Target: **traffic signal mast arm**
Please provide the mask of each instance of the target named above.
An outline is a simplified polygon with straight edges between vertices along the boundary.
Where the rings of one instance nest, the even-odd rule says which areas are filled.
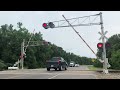
[[[70,21],[73,21],[73,22],[71,22],[71,24],[73,27],[76,27],[76,26],[91,26],[91,25],[100,25],[100,22],[97,23],[92,23],[97,18],[97,16],[101,14],[89,15],[89,16],[77,17],[77,18],[66,19],[70,22]],[[54,28],[61,28],[61,27],[70,27],[69,24],[65,25],[66,22],[66,20],[53,21],[52,23],[55,25]],[[96,16],[93,21],[92,21],[88,23],[82,24],[83,22],[88,19],[90,20],[90,17],[92,17],[92,16]],[[79,19],[86,18],[82,22],[79,22],[80,21]],[[73,24],[74,22],[77,22],[76,24]],[[46,23],[49,26],[48,24],[50,23]],[[74,20],[74,21],[73,21]],[[78,22],[77,21],[78,21]]]

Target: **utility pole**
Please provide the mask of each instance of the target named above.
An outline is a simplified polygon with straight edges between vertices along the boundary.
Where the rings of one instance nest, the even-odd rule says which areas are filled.
[[[103,66],[103,73],[107,74],[108,73],[107,66],[107,62],[108,62],[106,57],[106,53],[105,42],[104,30],[103,23],[102,12],[100,12],[100,19],[101,31],[102,37],[103,49],[103,55],[102,53],[103,57],[103,61],[104,59]]]

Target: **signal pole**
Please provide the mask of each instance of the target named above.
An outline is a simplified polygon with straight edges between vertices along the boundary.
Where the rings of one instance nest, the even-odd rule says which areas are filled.
[[[103,73],[107,74],[108,73],[107,66],[107,61],[106,54],[105,41],[104,30],[103,23],[102,12],[100,12],[100,19],[101,31],[102,37],[103,49],[103,55],[102,53],[103,57],[103,61],[104,59],[103,66]]]

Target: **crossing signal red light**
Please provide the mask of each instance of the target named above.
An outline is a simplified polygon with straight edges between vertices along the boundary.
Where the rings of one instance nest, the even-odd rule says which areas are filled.
[[[110,48],[111,47],[110,43],[106,42],[108,43],[105,44],[106,48]]]
[[[102,49],[103,47],[103,43],[98,43],[97,46],[98,49]],[[105,45],[106,50],[107,49],[111,47],[110,43],[106,42]]]
[[[55,28],[55,24],[54,26],[53,22],[48,22],[50,23],[43,23],[43,25],[42,26],[46,29],[51,28]]]
[[[99,49],[103,48],[103,43],[98,43],[97,46],[98,50]]]
[[[47,23],[43,23],[43,27],[46,29],[48,29],[48,24]]]

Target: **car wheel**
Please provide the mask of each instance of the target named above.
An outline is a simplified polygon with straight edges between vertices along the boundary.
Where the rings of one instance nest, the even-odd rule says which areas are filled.
[[[47,71],[50,71],[50,68],[47,68]]]
[[[66,65],[65,70],[67,70],[67,66]]]
[[[62,66],[60,66],[59,69],[60,72],[62,70]]]
[[[55,71],[57,71],[57,68],[55,68]]]

